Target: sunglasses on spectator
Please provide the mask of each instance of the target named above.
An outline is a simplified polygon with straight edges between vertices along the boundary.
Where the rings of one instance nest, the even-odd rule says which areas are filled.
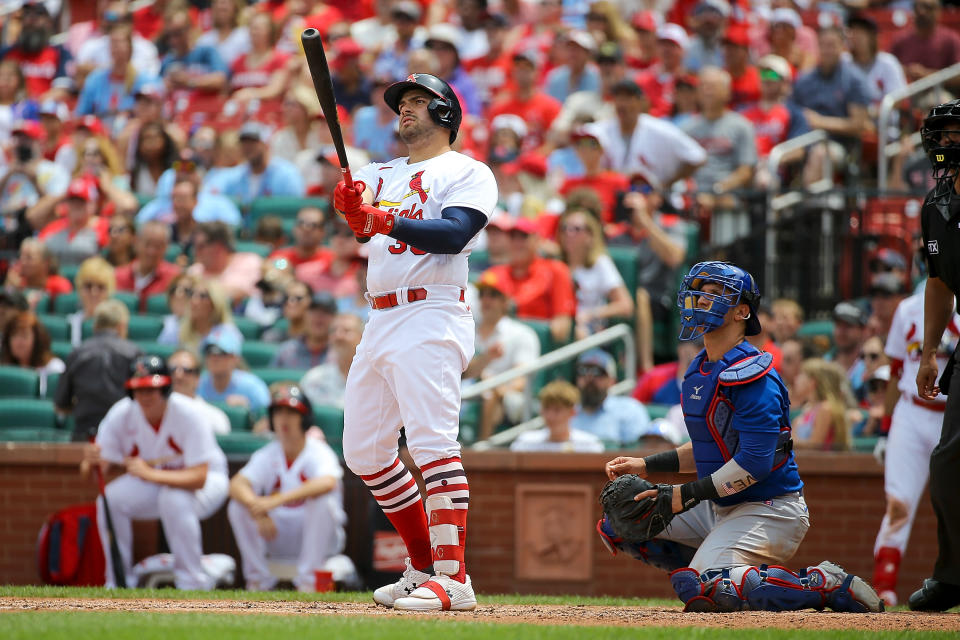
[[[576,373],[577,376],[586,377],[605,377],[607,374],[605,370],[601,368],[593,366],[582,366],[577,368]]]
[[[175,160],[171,166],[175,172],[192,172],[196,170],[197,164],[193,161],[189,161]]]
[[[313,222],[305,220],[298,219],[296,222],[296,226],[303,228],[312,230],[316,230],[322,228],[322,223]]]
[[[126,232],[130,232],[131,228],[127,226],[117,226],[109,228],[109,235],[120,235]]]
[[[196,298],[204,300],[210,300],[210,295],[207,291],[202,291],[194,290],[191,294],[190,298]]]
[[[189,375],[196,375],[200,373],[200,369],[197,367],[191,367],[177,366],[171,368],[171,373],[179,373]]]
[[[561,227],[562,231],[570,233],[581,233],[590,232],[590,228],[586,225],[582,225],[566,224]]]
[[[86,282],[82,284],[81,283],[80,288],[88,291],[99,290],[103,291],[107,290],[107,285],[102,283],[92,282]]]
[[[881,358],[883,354],[879,352],[863,352],[863,358],[867,360],[877,360]]]
[[[307,300],[308,300],[308,296],[302,295],[290,295],[286,297],[285,302],[290,303],[290,302],[298,304]]]
[[[187,298],[192,297],[193,293],[193,289],[189,287],[179,287],[174,290],[174,295],[183,296]]]

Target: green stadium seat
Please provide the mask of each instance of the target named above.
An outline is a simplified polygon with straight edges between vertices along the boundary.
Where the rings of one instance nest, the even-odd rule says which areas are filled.
[[[47,375],[47,382],[45,392],[40,398],[53,400],[58,385],[61,374],[59,373],[51,373]]]
[[[329,210],[329,203],[326,198],[276,197],[264,197],[255,199],[251,204],[247,218],[248,228],[253,229],[260,218],[270,215],[277,216],[284,220],[294,220],[300,209],[309,206],[317,207],[325,211]]]
[[[39,393],[39,375],[35,370],[14,366],[0,366],[0,397],[15,397],[36,398]]]
[[[242,357],[251,369],[258,368],[265,368],[270,366],[273,358],[280,345],[253,340],[248,340],[244,342],[242,349]]]
[[[51,350],[53,354],[62,360],[66,361],[68,356],[72,352],[74,347],[69,340],[54,340],[51,344]]]
[[[238,252],[246,252],[253,253],[260,256],[261,258],[265,258],[273,251],[271,246],[255,241],[235,241],[235,250]]]
[[[130,317],[128,329],[128,339],[135,341],[153,341],[159,336],[163,326],[163,322],[162,318],[156,316],[142,315],[137,314]]]
[[[224,453],[228,456],[234,455],[246,457],[270,442],[272,440],[269,436],[260,434],[255,434],[247,432],[225,434],[216,436],[218,444]]]
[[[282,317],[275,322],[269,328],[277,331],[285,335],[287,331],[289,324],[288,319]]]
[[[65,430],[53,428],[29,427],[22,427],[4,428],[0,427],[0,441],[11,442],[71,442],[71,432]]]
[[[69,323],[66,318],[58,315],[46,314],[38,314],[38,318],[40,322],[47,330],[50,335],[51,340],[57,341],[70,340],[70,328]]]
[[[116,291],[113,296],[113,298],[125,304],[132,315],[138,313],[139,307],[139,296],[133,292],[123,291]]]
[[[262,327],[255,321],[249,318],[234,316],[233,318],[233,322],[242,335],[245,341],[248,340],[257,340],[260,334]]]
[[[39,297],[36,304],[35,309],[38,314],[45,314],[51,312],[51,299],[49,293],[42,293]]]
[[[630,295],[634,297],[637,286],[638,252],[634,247],[611,246],[607,248],[609,254],[624,281],[627,290]]]
[[[0,398],[0,430],[11,428],[26,427],[48,429],[54,429],[58,426],[53,401],[35,398]]]
[[[93,319],[86,319],[82,324],[81,337],[83,341],[89,338],[93,335]]]
[[[179,347],[176,345],[162,344],[152,341],[136,340],[135,342],[145,354],[156,355],[166,359],[170,357]]]
[[[298,384],[306,372],[305,370],[293,369],[267,368],[255,368],[250,370],[265,382],[268,386],[276,382],[285,381],[292,381]]]
[[[75,290],[72,292],[59,294],[53,301],[52,312],[57,315],[64,315],[75,312],[79,308],[78,295]]]
[[[665,418],[671,407],[670,405],[653,403],[648,403],[644,405],[647,410],[651,420],[659,418]]]
[[[489,252],[485,249],[472,250],[469,260],[470,270],[472,274],[479,275],[481,265],[486,265],[489,259]]]
[[[879,436],[860,436],[852,438],[852,449],[857,452],[872,453],[874,450],[879,439]]]
[[[171,243],[168,247],[165,254],[164,259],[168,262],[175,262],[178,257],[182,254],[182,248],[177,244]]]
[[[342,456],[342,446],[344,422],[344,414],[342,409],[333,406],[321,405],[313,408],[314,423],[323,431],[328,443],[338,454]]]
[[[164,293],[151,295],[147,298],[146,313],[153,315],[161,316],[170,314],[170,310],[167,295]]]
[[[550,330],[549,323],[545,321],[526,319],[518,319],[521,323],[533,329],[536,333],[540,343],[541,354],[545,354],[551,351],[555,348],[554,342]]]
[[[833,320],[811,320],[803,323],[797,333],[797,337],[802,338],[809,338],[819,336],[825,336],[832,340],[834,325]]]
[[[225,412],[230,422],[232,432],[249,432],[252,427],[253,420],[251,418],[251,413],[247,407],[232,406],[225,403],[217,402],[213,404]]]
[[[80,265],[61,265],[58,269],[58,275],[61,275],[75,285],[75,279]]]

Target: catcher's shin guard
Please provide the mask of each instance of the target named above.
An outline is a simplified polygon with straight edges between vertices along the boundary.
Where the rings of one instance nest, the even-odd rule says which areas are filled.
[[[761,565],[757,567],[749,567],[743,577],[742,584],[742,592],[751,609],[771,611],[791,611],[811,608],[821,610],[828,604],[824,588],[826,580],[823,572],[815,568],[809,568],[795,573],[784,567],[773,565]]]
[[[672,541],[655,538],[643,543],[633,543],[625,541],[615,533],[606,515],[597,522],[597,531],[605,547],[612,555],[616,555],[619,550],[650,565],[668,572],[688,566],[696,552],[695,548]]]
[[[428,515],[430,542],[435,573],[451,576],[457,576],[464,559],[464,549],[460,542],[460,531],[459,522],[461,518],[454,510],[452,499],[443,495],[434,495],[427,498],[425,507]]]
[[[733,612],[748,608],[741,592],[741,587],[731,579],[730,569],[709,570],[702,574],[691,568],[687,567],[673,571],[670,575],[672,585],[678,596],[685,603],[684,612]]]

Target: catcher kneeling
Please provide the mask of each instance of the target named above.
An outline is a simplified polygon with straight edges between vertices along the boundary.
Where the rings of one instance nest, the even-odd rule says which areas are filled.
[[[687,611],[796,610],[812,608],[848,612],[883,612],[883,602],[866,582],[828,561],[795,572],[782,566],[795,554],[809,527],[809,518],[792,449],[788,394],[767,353],[757,350],[744,337],[761,332],[756,314],[760,294],[751,275],[735,265],[718,261],[697,263],[685,277],[677,298],[681,316],[681,341],[703,337],[705,348],[692,362],[682,383],[682,406],[691,441],[674,450],[641,458],[619,457],[605,464],[610,481],[601,494],[604,516],[596,526],[606,546],[615,555],[618,550],[670,572],[671,583]],[[650,484],[644,477],[657,473],[697,473],[697,480],[680,485]]]

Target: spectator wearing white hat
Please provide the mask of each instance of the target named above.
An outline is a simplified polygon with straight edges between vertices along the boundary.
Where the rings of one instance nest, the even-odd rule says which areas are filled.
[[[649,114],[659,118],[671,115],[676,78],[685,73],[684,62],[684,55],[689,45],[689,37],[683,27],[674,23],[666,23],[657,29],[657,45],[659,60],[645,71],[640,74],[637,81],[649,101]]]
[[[758,55],[765,55],[771,53],[778,55],[789,62],[793,71],[805,71],[815,66],[819,56],[818,42],[814,30],[804,25],[798,13],[790,6],[778,6],[770,14],[766,41],[758,43]],[[788,5],[793,3],[786,0]]]
[[[566,45],[567,63],[549,71],[544,82],[545,92],[562,103],[569,95],[579,91],[588,91],[599,93],[600,87],[600,76],[599,71],[592,60],[597,48],[596,42],[593,36],[586,32],[574,30],[566,34]]]
[[[460,32],[456,27],[442,22],[431,27],[424,47],[435,57],[437,65],[436,73],[430,72],[448,83],[455,91],[465,112],[478,117],[482,112],[482,105],[479,93],[471,78],[462,66],[459,45]]]

